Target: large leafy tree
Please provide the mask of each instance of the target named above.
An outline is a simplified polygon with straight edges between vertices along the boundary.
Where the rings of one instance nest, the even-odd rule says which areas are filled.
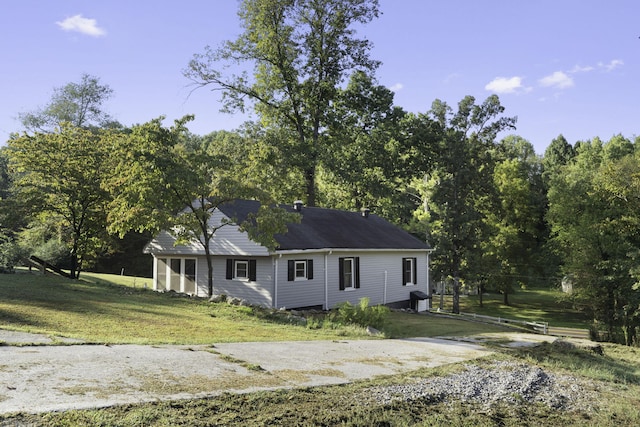
[[[59,238],[69,246],[70,268],[71,278],[77,278],[86,260],[95,256],[104,244],[104,232],[106,225],[106,207],[109,197],[102,187],[102,182],[108,173],[107,160],[115,135],[109,132],[95,132],[64,123],[62,127],[51,133],[38,133],[11,138],[8,143],[8,156],[15,178],[13,182],[15,197],[38,223],[55,223],[60,232]]]
[[[106,185],[113,197],[109,210],[109,229],[122,235],[130,230],[156,232],[163,229],[172,233],[178,243],[198,243],[205,252],[208,269],[208,295],[214,295],[212,254],[210,244],[216,232],[222,227],[232,224],[240,225],[253,238],[271,249],[275,246],[274,234],[286,232],[286,223],[295,221],[299,216],[288,215],[282,209],[272,208],[265,202],[257,215],[240,224],[234,217],[229,221],[216,224],[211,221],[212,216],[221,204],[243,197],[255,198],[263,195],[236,176],[227,158],[214,149],[215,140],[210,140],[205,145],[201,139],[190,134],[186,125],[193,117],[187,115],[168,128],[162,125],[162,117],[134,127],[130,135],[121,139],[115,150],[117,154],[113,177]]]
[[[436,250],[434,254],[434,272],[444,278],[448,277],[453,280],[453,312],[459,312],[460,278],[474,276],[473,253],[478,252],[483,233],[482,213],[480,209],[482,198],[491,189],[491,162],[490,153],[494,146],[495,138],[500,131],[514,127],[516,118],[500,117],[504,111],[497,96],[493,95],[478,105],[472,96],[465,97],[458,105],[458,111],[454,113],[447,104],[439,100],[434,101],[430,115],[438,128],[433,169],[426,172],[419,186],[425,204],[415,213],[426,227],[430,239]]]
[[[618,139],[609,142],[615,145],[609,148],[598,139],[578,143],[575,158],[555,175],[550,184],[548,218],[552,228],[553,241],[562,259],[564,272],[572,279],[575,299],[579,306],[592,315],[594,320],[603,323],[610,338],[615,340],[620,330],[624,333],[621,341],[630,344],[635,340],[639,323],[638,307],[640,296],[636,285],[638,250],[640,246],[638,203],[638,178],[640,172],[637,154],[629,154],[627,149],[618,149],[629,145]]]
[[[332,113],[332,120],[327,132],[328,136],[326,149],[323,153],[322,172],[322,186],[325,205],[348,209],[374,208],[379,214],[398,222],[407,222],[413,209],[407,209],[407,197],[405,191],[407,177],[413,176],[408,160],[412,149],[404,129],[407,123],[406,114],[402,109],[393,105],[393,92],[383,86],[377,85],[367,74],[358,72],[353,75],[347,87],[340,91],[340,96]]]
[[[54,93],[49,102],[44,107],[34,111],[21,113],[18,117],[25,129],[30,132],[51,132],[57,130],[64,122],[69,123],[73,126],[83,128],[93,127],[94,128],[119,127],[118,123],[113,121],[110,115],[103,110],[104,104],[113,95],[113,90],[107,85],[101,84],[98,77],[83,74],[79,83],[69,83],[65,86],[54,89]]]
[[[317,171],[332,103],[336,100],[340,87],[349,75],[356,70],[371,74],[379,64],[369,58],[370,42],[356,37],[355,26],[369,23],[379,14],[377,0],[243,0],[238,14],[244,31],[236,40],[227,42],[217,49],[207,47],[204,54],[195,55],[185,72],[186,76],[198,85],[208,86],[221,91],[226,110],[233,111],[253,106],[265,128],[277,128],[281,139],[275,143],[287,146],[287,157],[290,167],[298,170],[304,180],[307,205],[316,205]],[[227,72],[229,65],[252,71],[233,74]]]

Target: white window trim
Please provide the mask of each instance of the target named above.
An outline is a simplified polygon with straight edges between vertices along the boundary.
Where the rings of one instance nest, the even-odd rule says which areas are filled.
[[[405,262],[407,262],[408,261],[411,265],[411,270],[409,276],[409,282],[405,282],[405,286],[417,286],[417,284],[413,283],[413,278],[416,274],[416,260],[413,258],[404,258],[403,261],[403,278],[406,271],[405,270]]]
[[[307,260],[295,260],[294,263],[294,281],[305,281],[309,280],[308,277],[308,273]],[[298,265],[302,265],[303,267],[303,276],[299,276],[297,275],[298,271]]]
[[[345,270],[348,263],[350,266],[350,279],[348,284],[345,280],[344,287],[344,291],[354,291],[358,288],[355,287],[355,258],[351,257],[347,257],[349,258],[344,258],[344,265],[343,267]]]
[[[249,281],[249,261],[247,260],[234,260],[233,265],[233,280]],[[245,276],[239,276],[238,273],[238,265],[240,265],[241,264],[245,266]]]

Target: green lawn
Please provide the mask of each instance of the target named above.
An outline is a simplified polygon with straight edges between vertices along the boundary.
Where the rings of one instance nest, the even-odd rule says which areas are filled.
[[[495,293],[483,294],[483,307],[480,307],[478,295],[460,296],[460,312],[469,313],[526,321],[548,322],[550,326],[578,328],[588,328],[591,322],[586,316],[573,308],[566,295],[559,290],[541,289],[519,289],[509,296],[509,305],[503,305],[503,295]],[[444,310],[452,310],[452,295],[445,295],[444,302]],[[439,307],[440,299],[438,295],[434,295],[433,308]]]
[[[185,297],[170,293],[158,293],[150,290],[151,279],[112,275],[85,273],[76,281],[52,275],[43,276],[38,273],[20,272],[16,274],[0,275],[0,328],[80,339],[91,343],[180,344],[206,344],[218,342],[355,339],[369,337],[362,328],[316,322],[313,327],[293,325],[280,315],[274,315],[272,311],[232,306],[226,303],[210,303],[206,299]],[[399,312],[392,312],[389,317],[385,332],[388,337],[402,338],[419,336],[462,335],[504,330],[494,326]]]

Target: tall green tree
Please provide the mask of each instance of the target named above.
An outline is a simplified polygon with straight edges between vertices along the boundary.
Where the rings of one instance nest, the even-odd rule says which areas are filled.
[[[429,239],[436,250],[434,254],[434,273],[444,278],[450,277],[453,281],[453,311],[459,313],[460,282],[462,278],[472,276],[474,267],[469,261],[473,259],[473,253],[480,250],[479,244],[483,236],[482,213],[480,209],[483,194],[487,193],[491,185],[491,162],[490,153],[493,148],[497,134],[501,131],[514,127],[516,118],[500,117],[504,111],[497,96],[493,95],[478,105],[472,96],[465,97],[458,105],[458,111],[454,113],[447,104],[439,100],[434,101],[430,114],[439,129],[434,158],[434,169],[426,172],[419,187],[422,193],[423,205],[416,213],[417,218],[426,226]]]
[[[378,66],[378,62],[369,58],[370,41],[355,37],[355,27],[368,23],[378,16],[378,0],[243,0],[238,14],[244,31],[236,40],[227,42],[217,49],[207,47],[205,53],[195,55],[184,74],[198,85],[211,87],[222,92],[222,98],[228,111],[242,110],[252,105],[265,128],[284,128],[280,135],[289,138],[278,142],[289,146],[288,157],[290,166],[299,170],[305,182],[306,203],[311,206],[316,205],[317,171],[332,103],[336,100],[340,87],[349,75],[357,70],[371,74]],[[251,68],[251,77],[247,71],[237,75],[227,73],[227,65]]]
[[[118,123],[114,121],[109,114],[104,111],[104,105],[113,94],[113,90],[107,85],[101,84],[98,77],[83,74],[79,83],[69,83],[65,86],[54,89],[54,93],[49,102],[43,108],[30,112],[19,113],[18,117],[25,129],[29,132],[53,132],[65,122],[70,123],[73,127],[84,128],[92,127],[98,128],[121,127]]]
[[[397,222],[407,222],[412,210],[407,209],[405,189],[407,177],[412,175],[407,158],[410,149],[408,139],[403,131],[406,113],[400,108],[393,105],[394,93],[384,86],[378,85],[367,74],[358,72],[352,76],[346,88],[340,91],[340,97],[334,105],[331,124],[327,130],[327,145],[323,153],[321,186],[325,205],[346,209],[355,209],[367,208],[375,209],[377,213]]]
[[[64,231],[60,235],[69,246],[71,278],[77,278],[85,261],[95,256],[104,244],[104,232],[106,225],[106,207],[110,197],[102,188],[102,182],[108,174],[107,161],[115,134],[108,132],[96,132],[87,130],[65,123],[57,131],[50,133],[37,133],[13,138],[8,141],[8,153],[10,165],[15,177],[13,184],[15,196],[36,220],[48,222],[53,221]]]
[[[640,172],[637,153],[629,154],[627,149],[619,150],[620,140],[612,140],[613,147],[609,148],[598,138],[577,144],[576,155],[573,161],[561,169],[551,182],[549,193],[550,206],[548,216],[552,229],[553,241],[562,259],[564,273],[572,278],[575,299],[579,306],[593,316],[594,321],[604,324],[608,337],[631,345],[638,333],[640,296],[637,287],[637,262],[640,245],[638,206],[638,178]],[[623,338],[619,340],[620,330]]]

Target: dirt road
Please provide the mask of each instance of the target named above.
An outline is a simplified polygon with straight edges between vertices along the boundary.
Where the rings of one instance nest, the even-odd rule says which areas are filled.
[[[492,353],[480,345],[441,339],[371,340],[215,344],[211,346],[189,346],[93,345],[74,344],[66,345],[48,345],[46,337],[0,330],[0,341],[6,344],[0,347],[0,413],[25,412],[32,413],[59,410],[100,407],[126,403],[203,397],[228,392],[244,392],[267,389],[311,386],[342,383],[375,376],[391,374],[477,358]],[[39,344],[25,346],[26,342]]]

